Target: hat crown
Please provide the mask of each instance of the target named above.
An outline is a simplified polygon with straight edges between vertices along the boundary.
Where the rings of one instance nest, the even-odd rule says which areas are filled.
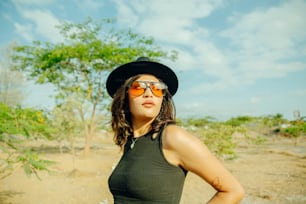
[[[152,61],[147,57],[142,56],[142,57],[137,58],[136,61]]]

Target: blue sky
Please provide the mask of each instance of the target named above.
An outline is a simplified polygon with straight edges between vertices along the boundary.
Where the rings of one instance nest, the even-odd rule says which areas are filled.
[[[306,117],[306,0],[259,0],[255,1],[239,0],[130,0],[22,0],[1,0],[0,5],[0,23],[1,27],[0,46],[5,46],[12,41],[16,41],[20,44],[28,44],[35,40],[41,40],[56,43],[62,40],[55,26],[62,20],[70,21],[75,23],[82,22],[89,16],[96,20],[104,18],[118,18],[118,28],[131,28],[136,32],[144,35],[153,37],[164,49],[177,50],[179,54],[175,62],[162,62],[173,68],[179,78],[180,83],[179,92],[174,97],[178,117],[199,117],[212,116],[218,119],[222,120],[241,115],[261,116],[271,114],[282,113],[287,119],[293,119],[293,111],[297,110]],[[25,105],[44,108],[52,106],[52,100],[47,96],[52,92],[49,86],[35,86],[29,84],[29,95]]]

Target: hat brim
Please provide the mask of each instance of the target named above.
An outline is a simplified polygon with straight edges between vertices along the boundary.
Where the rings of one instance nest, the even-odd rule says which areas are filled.
[[[106,83],[106,88],[108,93],[112,98],[116,92],[124,83],[128,78],[141,74],[149,74],[154,76],[163,81],[168,87],[169,92],[173,96],[177,92],[178,86],[178,79],[175,73],[168,67],[162,64],[156,62],[150,61],[135,61],[120,66],[112,71],[108,77]]]

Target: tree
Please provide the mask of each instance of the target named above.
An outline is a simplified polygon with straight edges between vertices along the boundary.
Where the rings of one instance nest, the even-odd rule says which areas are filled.
[[[78,110],[81,105],[77,100],[77,96],[73,95],[69,97],[68,97],[66,101],[60,106],[55,107],[52,112],[52,120],[51,124],[54,129],[56,130],[53,134],[56,139],[59,143],[60,154],[61,153],[63,153],[62,144],[61,144],[63,140],[68,140],[70,144],[69,148],[74,157],[75,156],[74,145],[75,140],[75,136],[78,136],[83,133],[82,125],[80,123],[76,110]]]
[[[18,46],[15,49],[14,59],[17,64],[16,69],[25,72],[29,78],[40,84],[49,83],[53,84],[56,88],[56,103],[61,104],[70,95],[77,92],[80,96],[79,100],[86,106],[90,106],[90,111],[86,111],[82,108],[78,109],[85,130],[86,136],[84,151],[85,155],[89,153],[91,141],[96,127],[95,118],[97,110],[105,111],[108,97],[104,87],[106,75],[110,70],[119,65],[134,60],[140,56],[146,56],[156,60],[160,58],[167,58],[173,60],[176,58],[176,53],[163,51],[155,42],[152,38],[139,35],[129,30],[117,30],[113,29],[115,21],[109,19],[105,19],[98,23],[89,18],[82,23],[76,24],[65,22],[61,23],[58,28],[65,40],[64,42],[55,44],[45,42],[35,41],[32,45]]]
[[[23,75],[20,72],[12,70],[13,63],[12,63],[11,59],[13,44],[12,44],[7,47],[6,47],[1,50],[0,59],[0,102],[11,106],[15,106],[22,103],[23,98],[24,99],[25,95],[23,89],[25,82]]]

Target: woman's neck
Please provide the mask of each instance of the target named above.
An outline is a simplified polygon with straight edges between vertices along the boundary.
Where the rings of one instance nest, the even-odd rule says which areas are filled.
[[[133,124],[133,137],[139,137],[149,132],[152,128],[151,123],[152,125],[153,120],[149,120],[151,121],[137,121],[139,122],[134,121]]]

